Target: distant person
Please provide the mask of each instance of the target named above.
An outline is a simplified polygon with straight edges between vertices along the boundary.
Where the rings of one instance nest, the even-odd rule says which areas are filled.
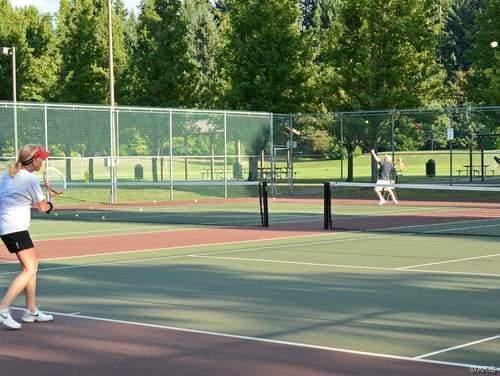
[[[377,162],[379,166],[378,173],[378,179],[376,185],[374,189],[379,199],[379,205],[382,205],[386,203],[386,198],[385,200],[381,192],[387,192],[395,205],[398,202],[395,196],[394,190],[391,186],[395,181],[395,169],[393,165],[391,156],[386,154],[384,157],[383,161],[380,160],[374,150],[372,148],[371,153]]]
[[[19,152],[17,161],[13,162],[0,178],[0,236],[10,253],[15,254],[21,266],[21,271],[12,281],[0,305],[0,323],[12,329],[21,329],[21,324],[12,318],[9,308],[19,294],[24,291],[26,305],[26,309],[22,317],[23,322],[45,322],[53,320],[53,316],[38,310],[36,296],[38,261],[32,240],[28,231],[31,219],[31,206],[42,212],[50,213],[53,208],[52,204],[46,201],[37,176],[32,173],[40,170],[49,153],[38,145],[27,144]]]
[[[494,156],[494,160],[496,161],[497,165],[497,167],[500,166],[500,157],[496,156]]]
[[[406,165],[401,157],[398,157],[396,161],[396,170],[401,174],[407,169]]]

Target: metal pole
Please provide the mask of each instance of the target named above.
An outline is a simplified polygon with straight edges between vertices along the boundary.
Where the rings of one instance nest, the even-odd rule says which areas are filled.
[[[173,139],[173,120],[172,111],[170,108],[169,113],[169,154],[170,162],[169,166],[170,184],[170,200],[174,200],[174,190],[173,186],[174,178],[174,170],[173,149],[172,141]]]
[[[225,110],[224,115],[224,197],[227,198],[228,196],[228,186],[227,165],[227,113]]]
[[[394,111],[391,111],[391,149],[392,159],[393,165],[395,162],[395,126]]]
[[[471,131],[470,135],[469,144],[469,182],[472,182],[473,178],[473,154],[472,156],[473,150],[473,141],[474,135]]]
[[[12,46],[11,50],[12,60],[12,66],[13,88],[13,96],[14,124],[14,135],[15,151],[15,155],[17,159],[18,151],[18,135],[17,112],[17,95],[16,72],[16,48]]]
[[[453,183],[453,141],[451,138],[449,141],[449,152],[450,164],[449,168],[450,184],[451,186]]]
[[[344,149],[344,144],[343,125],[343,112],[340,112],[340,151],[341,155],[340,166],[340,179],[343,180],[343,175]]]
[[[117,148],[116,141],[116,131],[114,121],[114,108],[115,104],[114,83],[114,73],[113,50],[112,18],[112,0],[108,0],[108,37],[109,59],[109,80],[110,102],[110,115],[111,161],[110,170],[111,174],[111,190],[110,203],[115,205],[117,197],[117,183],[116,160],[116,152]]]

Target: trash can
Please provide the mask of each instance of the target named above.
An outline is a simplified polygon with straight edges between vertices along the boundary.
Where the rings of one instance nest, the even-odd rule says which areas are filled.
[[[435,177],[436,173],[436,165],[435,160],[431,159],[429,159],[426,163],[425,167],[426,169],[426,176],[429,177]]]
[[[143,166],[140,164],[136,164],[134,170],[134,175],[135,179],[143,179]]]

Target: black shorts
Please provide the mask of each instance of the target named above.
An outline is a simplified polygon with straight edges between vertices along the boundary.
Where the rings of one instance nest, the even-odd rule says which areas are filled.
[[[26,231],[21,231],[3,235],[0,236],[10,253],[16,253],[25,249],[33,248],[34,246],[30,236],[29,232],[25,230]]]

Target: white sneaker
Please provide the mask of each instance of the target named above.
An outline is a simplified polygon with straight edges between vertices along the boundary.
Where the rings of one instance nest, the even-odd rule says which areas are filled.
[[[0,312],[0,323],[11,329],[20,329],[22,325],[13,319],[10,313],[9,309],[5,309],[1,311]]]
[[[379,201],[378,205],[382,205],[386,203],[386,201],[387,200],[383,199]]]
[[[45,313],[37,309],[35,313],[33,313],[26,309],[22,317],[22,321],[27,323],[40,322],[48,322],[53,321],[54,317],[52,315],[48,314]]]

